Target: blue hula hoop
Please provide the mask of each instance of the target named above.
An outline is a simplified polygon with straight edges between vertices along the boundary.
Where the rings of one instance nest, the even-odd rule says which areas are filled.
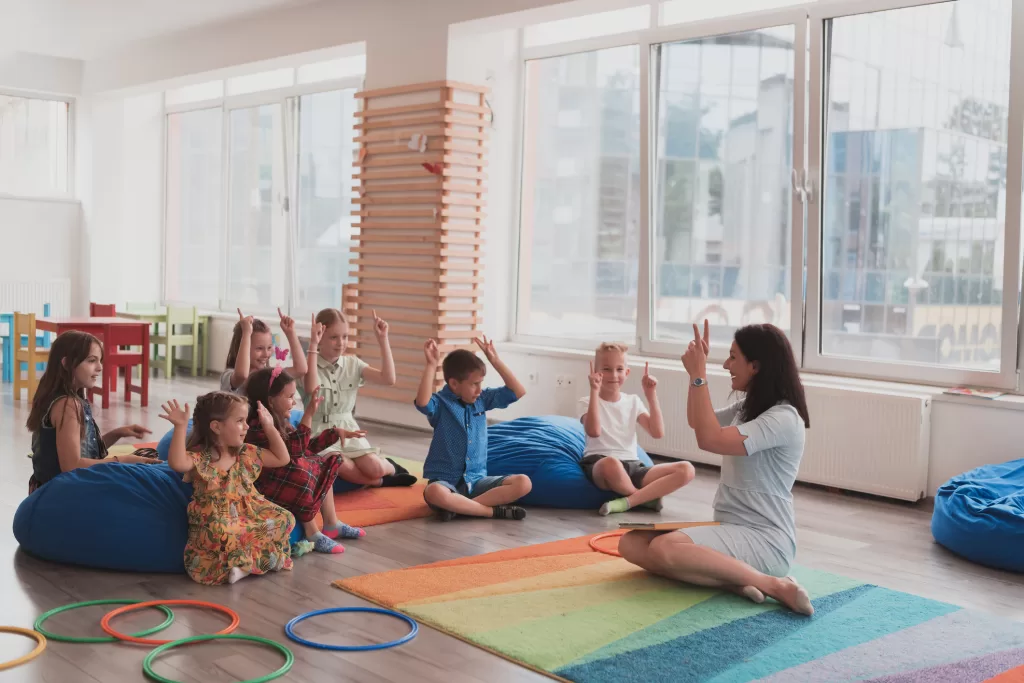
[[[386,609],[373,607],[339,607],[318,610],[299,615],[288,622],[285,628],[286,635],[293,641],[306,646],[319,649],[337,651],[371,651],[392,648],[410,641],[418,634],[418,623],[411,618],[398,612]],[[294,627],[299,623],[307,619],[321,615],[341,612],[357,612],[382,614],[400,619],[406,622],[410,627],[410,632],[398,639],[384,643],[356,646],[332,645],[314,642],[298,636],[294,632]]]

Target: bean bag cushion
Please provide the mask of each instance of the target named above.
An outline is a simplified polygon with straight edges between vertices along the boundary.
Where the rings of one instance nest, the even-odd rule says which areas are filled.
[[[560,416],[520,418],[491,426],[488,430],[488,475],[524,474],[530,477],[533,485],[531,492],[521,500],[522,504],[564,508],[595,509],[619,495],[600,490],[585,477],[580,466],[585,444],[585,431],[579,420]],[[650,466],[652,462],[648,455],[638,446],[637,453],[642,462]]]
[[[47,560],[115,570],[150,572],[182,572],[184,548],[188,533],[186,510],[193,488],[165,464],[147,465],[109,463],[75,470],[61,474],[27,497],[20,505],[14,516],[13,532],[21,547],[31,554]]]
[[[1016,572],[1024,572],[1024,458],[1010,462],[984,466],[953,478],[937,490],[932,521],[932,532],[935,540],[958,555],[983,565]]]

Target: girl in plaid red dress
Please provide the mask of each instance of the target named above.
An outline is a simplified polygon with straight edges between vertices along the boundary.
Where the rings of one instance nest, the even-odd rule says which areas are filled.
[[[333,502],[333,485],[342,462],[341,453],[317,454],[338,441],[361,436],[366,432],[352,432],[340,429],[328,430],[313,438],[311,431],[311,420],[322,400],[315,391],[298,427],[292,427],[289,420],[290,411],[295,406],[296,384],[294,378],[278,366],[255,371],[247,380],[245,389],[250,405],[249,427],[245,442],[264,448],[268,442],[268,435],[258,419],[257,408],[261,403],[268,406],[276,428],[286,444],[291,460],[287,466],[274,468],[264,467],[256,483],[257,489],[271,501],[292,512],[305,531],[306,539],[312,542],[316,552],[335,554],[344,553],[344,547],[333,539],[340,538],[358,538],[366,535],[362,529],[350,527],[339,520]],[[323,517],[323,531],[317,528],[315,519],[319,512]]]

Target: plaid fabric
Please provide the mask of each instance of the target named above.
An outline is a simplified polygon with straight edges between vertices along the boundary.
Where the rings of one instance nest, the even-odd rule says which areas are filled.
[[[300,522],[310,522],[316,517],[326,496],[331,493],[338,469],[343,462],[340,452],[321,457],[316,454],[339,440],[335,430],[328,430],[312,440],[310,429],[302,424],[294,430],[282,435],[291,457],[291,463],[285,467],[275,468],[264,467],[256,482],[257,489],[270,501],[292,512]],[[245,441],[262,448],[269,448],[269,440],[261,425],[251,423]]]

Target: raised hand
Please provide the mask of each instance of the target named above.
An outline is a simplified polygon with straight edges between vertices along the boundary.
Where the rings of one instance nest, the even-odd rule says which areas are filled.
[[[186,403],[182,409],[177,400],[172,399],[161,406],[163,412],[158,416],[168,421],[176,427],[187,427],[189,416],[189,405]]]
[[[492,363],[497,359],[498,355],[495,349],[493,340],[488,339],[487,335],[482,335],[479,337],[474,338],[474,341],[483,352],[486,358]]]
[[[708,319],[704,319],[704,330],[702,340],[702,345],[704,354],[708,356],[710,346],[709,323]]]
[[[279,306],[277,310],[280,318],[280,326],[285,335],[287,336],[294,332],[295,328],[295,322],[293,318],[283,313]]]
[[[340,428],[336,428],[335,430],[339,437],[339,441],[343,446],[347,439],[360,438],[365,437],[367,432],[364,430],[351,431]]]
[[[311,323],[310,346],[313,349],[317,349],[322,339],[325,328],[323,324],[316,322],[315,315],[314,313],[311,317]]]
[[[319,408],[322,404],[325,397],[320,394],[321,387],[317,386],[309,397],[304,410],[305,414],[310,415],[315,415]]]
[[[704,341],[701,336],[696,324],[693,325],[694,335],[694,340],[689,343],[687,350],[683,355],[681,360],[686,370],[691,378],[704,378],[706,374],[706,368],[707,354]]]
[[[253,316],[244,316],[242,312],[239,307],[237,310],[239,317],[243,333],[248,334],[252,333],[254,319]]]
[[[374,326],[374,332],[378,340],[379,341],[387,338],[389,328],[388,323],[378,316],[377,315],[375,310],[372,311]]]
[[[259,421],[264,430],[267,431],[274,429],[274,420],[272,415],[263,403],[259,402],[257,405],[257,413]]]
[[[648,395],[653,394],[656,390],[658,380],[653,376],[649,374],[649,363],[645,363],[645,368],[641,383],[644,392]]]
[[[595,372],[594,364],[592,360],[590,363],[590,370],[588,376],[588,380],[592,391],[599,391],[601,388],[603,379],[603,375],[599,371]]]
[[[432,339],[428,339],[424,344],[424,353],[426,361],[428,364],[436,366],[440,363],[440,354],[436,340]]]

